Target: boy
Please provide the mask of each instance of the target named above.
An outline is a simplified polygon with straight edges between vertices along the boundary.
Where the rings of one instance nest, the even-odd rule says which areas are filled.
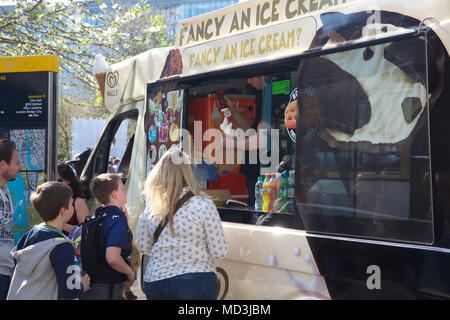
[[[125,213],[126,196],[126,191],[121,180],[121,175],[113,173],[104,173],[94,178],[91,183],[91,190],[96,199],[103,205],[97,209],[95,213],[96,217],[106,213],[114,213],[115,215],[105,217],[100,226],[99,246],[100,258],[100,262],[104,265],[103,270],[103,274],[97,279],[93,279],[91,290],[82,295],[82,300],[121,300],[124,283],[133,283],[135,274],[130,265],[130,258],[132,250],[132,241],[133,237],[128,225],[127,217]]]
[[[80,270],[75,265],[75,252],[72,242],[62,234],[62,226],[73,215],[72,196],[72,189],[61,182],[46,182],[37,188],[30,198],[34,207],[44,222],[34,227],[23,235],[16,247],[12,250],[12,255],[16,264],[7,299],[12,300],[30,300],[37,299],[41,300],[74,299],[79,298],[83,292],[89,289],[90,278],[87,274],[80,279]]]

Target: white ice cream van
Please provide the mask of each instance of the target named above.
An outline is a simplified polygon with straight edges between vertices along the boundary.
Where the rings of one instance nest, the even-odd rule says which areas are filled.
[[[450,2],[446,0],[256,0],[239,4],[179,22],[179,30],[174,47],[151,50],[112,66],[104,75],[104,103],[112,114],[82,173],[83,178],[89,180],[96,175],[107,171],[110,148],[119,126],[128,126],[129,141],[119,169],[126,179],[130,220],[135,235],[144,204],[141,196],[146,175],[167,149],[175,146],[193,154],[195,174],[206,192],[216,201],[230,249],[225,259],[217,263],[220,299],[405,299],[450,298],[450,165],[450,73]],[[246,131],[223,109],[222,96],[227,97],[249,124]],[[261,201],[254,188],[259,176],[272,180],[272,193]],[[242,143],[253,136],[260,136],[257,149]]]

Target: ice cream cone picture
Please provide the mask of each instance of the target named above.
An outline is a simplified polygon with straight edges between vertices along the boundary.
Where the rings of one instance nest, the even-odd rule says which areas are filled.
[[[170,107],[173,109],[177,109],[176,108],[177,101],[178,91],[173,91],[175,92],[171,92],[172,99]]]
[[[151,145],[149,149],[149,161],[152,163],[154,163],[156,159],[157,153],[156,147],[153,145]]]
[[[106,75],[108,71],[110,68],[109,64],[106,62],[105,58],[102,54],[98,54],[95,56],[94,67],[94,72],[97,82],[98,83],[100,92],[104,101],[105,98],[105,87]]]
[[[96,79],[99,86],[99,89],[102,96],[103,100],[105,99],[105,85],[106,73],[98,73],[100,74],[95,74]]]
[[[162,125],[163,121],[163,111],[161,110],[157,110],[157,111],[154,116],[154,122],[158,128]]]
[[[178,141],[179,137],[179,128],[177,124],[176,123],[172,123],[170,126],[169,134],[170,138],[171,141],[174,142]]]
[[[159,149],[158,156],[160,160],[164,154],[167,150],[167,147],[163,144],[162,144]]]
[[[150,143],[154,143],[156,141],[157,135],[157,129],[155,125],[156,124],[152,124],[149,129],[148,134],[148,138],[150,142]]]
[[[171,91],[167,93],[168,107],[176,111],[177,112],[182,110],[183,98],[183,91],[181,90],[177,90],[175,91]]]
[[[158,94],[153,96],[153,95],[148,99],[150,115],[154,115],[161,107],[161,92],[158,92]]]
[[[170,108],[167,111],[168,116],[169,124],[171,124],[176,121],[176,117],[174,109]]]
[[[162,142],[166,142],[168,141],[169,129],[166,123],[162,123],[160,127],[159,128],[159,141]]]

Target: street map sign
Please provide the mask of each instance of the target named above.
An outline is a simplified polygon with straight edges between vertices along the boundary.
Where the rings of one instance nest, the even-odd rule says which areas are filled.
[[[42,221],[35,211],[29,199],[31,194],[39,185],[55,176],[56,168],[56,96],[57,74],[59,70],[58,60],[56,56],[31,56],[29,57],[12,57],[0,58],[0,138],[14,141],[23,167],[15,180],[7,184],[13,199],[14,211],[13,221],[14,225],[13,231],[16,244],[22,235],[34,225]]]

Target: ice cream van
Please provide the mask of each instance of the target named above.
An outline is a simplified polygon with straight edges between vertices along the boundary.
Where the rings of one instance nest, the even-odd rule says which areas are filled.
[[[450,142],[448,138],[450,113],[450,3],[446,0],[276,0],[272,1],[254,0],[232,6],[180,22],[175,44],[172,48],[154,49],[112,66],[103,74],[96,75],[104,82],[104,105],[113,112],[82,173],[87,180],[107,170],[110,149],[119,126],[128,126],[129,141],[119,169],[126,179],[130,222],[135,233],[144,205],[141,195],[146,175],[167,149],[177,146],[192,155],[194,171],[203,188],[215,201],[230,248],[225,259],[217,263],[220,299],[450,299],[450,196]],[[261,176],[266,187],[255,186]]]

